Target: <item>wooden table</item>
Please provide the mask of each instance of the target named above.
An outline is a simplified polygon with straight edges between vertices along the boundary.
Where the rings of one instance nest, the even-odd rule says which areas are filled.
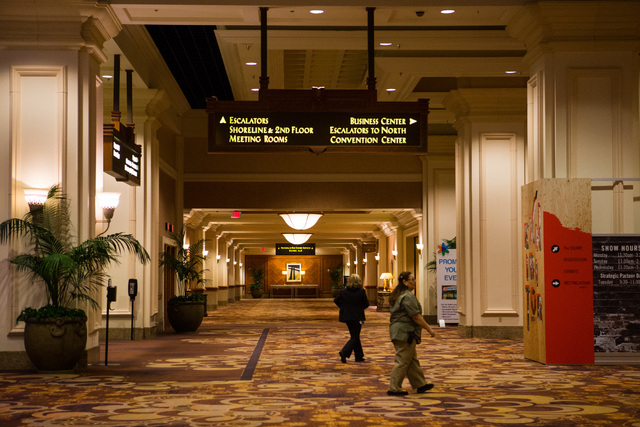
[[[288,297],[293,299],[299,298],[299,289],[311,289],[315,291],[315,298],[319,298],[319,285],[311,284],[307,284],[305,285],[271,285],[269,290],[270,298],[278,297],[278,296],[274,296],[274,290],[278,291],[279,290],[285,289],[289,291]],[[287,297],[287,295],[279,296],[279,297]]]

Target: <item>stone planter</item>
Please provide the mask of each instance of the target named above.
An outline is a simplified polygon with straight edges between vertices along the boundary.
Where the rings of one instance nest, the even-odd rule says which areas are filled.
[[[85,351],[87,339],[86,318],[78,318],[62,317],[60,318],[32,319],[26,319],[25,323],[24,340],[26,352],[38,371],[66,371],[73,370]]]
[[[204,309],[205,301],[182,301],[170,300],[168,303],[168,316],[170,324],[176,333],[183,333],[196,332],[202,322],[204,315]]]
[[[250,291],[253,298],[261,298],[263,294],[263,290],[261,289],[254,289],[250,290]]]

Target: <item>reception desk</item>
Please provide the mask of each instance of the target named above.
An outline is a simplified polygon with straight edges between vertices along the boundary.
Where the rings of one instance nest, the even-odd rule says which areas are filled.
[[[269,290],[269,294],[270,298],[279,298],[277,297],[297,299],[302,296],[313,296],[318,299],[319,295],[319,285],[313,284],[307,284],[303,285],[271,285]],[[305,290],[310,290],[313,292],[308,292]],[[301,296],[300,290],[303,291]]]

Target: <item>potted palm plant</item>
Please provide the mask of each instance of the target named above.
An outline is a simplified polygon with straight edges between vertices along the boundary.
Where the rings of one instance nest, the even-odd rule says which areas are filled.
[[[264,268],[251,268],[250,270],[252,279],[253,281],[250,285],[250,291],[253,298],[261,298],[263,294],[264,288],[264,278],[265,272]]]
[[[177,250],[173,252],[165,251],[160,254],[160,266],[175,273],[177,281],[177,294],[168,300],[168,320],[173,329],[178,333],[196,332],[204,318],[206,298],[204,294],[192,292],[200,285],[209,282],[204,276],[205,269],[203,268],[205,259],[203,249],[207,239],[201,239],[195,243],[188,246],[183,245],[186,231],[184,227],[177,233],[171,233],[170,238]]]
[[[337,267],[332,269],[328,269],[329,274],[331,281],[330,285],[331,293],[334,298],[338,295],[343,287],[343,266],[342,264]]]
[[[118,263],[117,256],[124,251],[135,254],[141,263],[145,263],[150,259],[148,253],[132,235],[120,233],[94,237],[78,244],[72,230],[70,215],[70,201],[58,185],[50,187],[44,205],[26,214],[23,219],[15,218],[0,223],[0,244],[19,238],[29,250],[11,258],[10,262],[16,266],[18,271],[27,273],[34,285],[43,285],[46,292],[47,304],[37,309],[29,307],[23,309],[17,320],[25,322],[24,339],[26,353],[39,371],[69,370],[74,368],[84,352],[87,338],[86,323],[87,317],[85,311],[78,307],[78,303],[83,303],[94,309],[100,308],[94,297],[107,279],[105,269],[113,262]]]

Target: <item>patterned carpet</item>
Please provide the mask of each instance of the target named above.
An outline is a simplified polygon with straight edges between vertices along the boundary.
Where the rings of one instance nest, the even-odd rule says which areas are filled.
[[[362,332],[366,363],[340,363],[338,352],[348,337],[347,327],[337,321],[337,309],[331,300],[258,300],[246,299],[210,312],[196,335],[165,334],[153,340],[109,343],[109,367],[101,363],[75,374],[48,374],[17,372],[0,372],[0,426],[161,426],[517,426],[640,426],[640,366],[547,366],[524,359],[521,341],[458,338],[455,327],[436,328],[437,338],[425,339],[417,350],[428,381],[435,383],[435,389],[419,395],[405,381],[406,397],[387,397],[388,380],[393,361],[393,347],[388,338],[388,314],[367,310],[367,320]]]

